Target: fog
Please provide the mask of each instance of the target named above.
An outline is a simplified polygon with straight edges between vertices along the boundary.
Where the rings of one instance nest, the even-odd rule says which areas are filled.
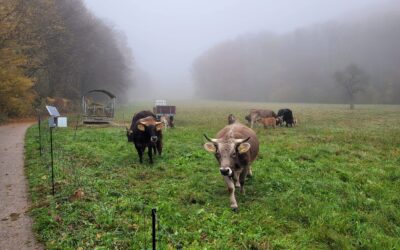
[[[351,19],[356,16],[378,9],[385,5],[385,0],[347,0],[325,1],[318,0],[296,1],[283,0],[276,1],[200,0],[187,1],[183,0],[156,1],[152,0],[141,1],[122,0],[84,0],[88,9],[98,17],[103,19],[115,29],[126,35],[127,45],[131,48],[134,59],[133,71],[134,77],[132,84],[135,88],[130,93],[132,99],[155,98],[184,99],[197,97],[192,76],[194,61],[216,45],[240,37],[267,32],[279,35],[287,34],[300,28],[330,21]]]

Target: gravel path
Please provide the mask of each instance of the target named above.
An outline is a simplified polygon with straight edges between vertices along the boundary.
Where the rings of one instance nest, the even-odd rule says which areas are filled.
[[[44,249],[36,242],[32,230],[32,220],[26,213],[29,208],[28,187],[24,171],[24,138],[26,130],[32,123],[15,123],[1,126],[0,127],[0,250]]]

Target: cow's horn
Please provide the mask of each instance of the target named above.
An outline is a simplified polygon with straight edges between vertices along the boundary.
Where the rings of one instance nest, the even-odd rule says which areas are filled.
[[[204,136],[207,140],[211,142],[216,143],[219,141],[216,139],[209,138],[205,133]]]
[[[243,143],[248,141],[251,137],[249,137],[245,139],[235,139],[235,143]]]

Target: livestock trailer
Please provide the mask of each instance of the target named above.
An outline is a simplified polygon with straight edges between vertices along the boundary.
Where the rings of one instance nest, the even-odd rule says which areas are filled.
[[[89,90],[86,94],[82,96],[82,109],[83,123],[109,123],[113,121],[115,113],[116,96],[109,92],[109,91],[99,89],[95,90]]]
[[[167,105],[167,104],[166,100],[156,100],[153,108],[153,112],[156,116],[158,120],[159,119],[163,116],[167,116],[169,119],[169,125],[172,127],[174,127],[174,117],[176,114],[176,106]]]

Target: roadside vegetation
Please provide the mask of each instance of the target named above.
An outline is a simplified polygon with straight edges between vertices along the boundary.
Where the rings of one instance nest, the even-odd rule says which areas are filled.
[[[30,117],[38,114],[36,108],[43,109],[45,104],[57,106],[63,110],[73,111],[79,103],[81,96],[89,90],[105,88],[122,98],[127,86],[131,84],[132,54],[127,47],[125,38],[110,25],[96,17],[86,8],[83,1],[79,0],[62,1],[46,0],[0,0],[0,124],[10,119]]]
[[[31,126],[26,137],[26,171],[29,181],[32,206],[30,213],[34,219],[34,229],[40,239],[48,249],[151,249],[151,208],[157,208],[159,249],[400,249],[400,169],[400,106],[358,105],[354,111],[343,105],[242,103],[236,102],[177,102],[176,128],[164,132],[164,152],[162,157],[156,157],[154,166],[149,164],[147,154],[142,165],[132,144],[127,142],[124,127],[79,127],[74,137],[74,117],[69,117],[70,128],[54,130],[56,195],[52,197],[48,136],[48,130],[43,130],[44,155],[39,157],[38,126]],[[236,194],[240,212],[234,214],[229,207],[229,197],[214,157],[203,149],[203,132],[211,137],[227,123],[227,117],[231,112],[242,121],[249,109],[258,107],[276,110],[285,107],[291,108],[299,121],[299,126],[292,128],[265,129],[259,126],[255,130],[260,141],[260,154],[253,166],[254,177],[246,182],[246,196]],[[150,102],[121,108],[116,122],[124,120],[128,125],[134,112],[151,108]]]

